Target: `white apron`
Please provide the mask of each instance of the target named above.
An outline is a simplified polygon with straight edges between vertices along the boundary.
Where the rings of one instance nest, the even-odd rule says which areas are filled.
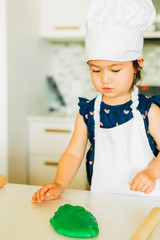
[[[147,137],[146,133],[143,119],[137,107],[139,103],[138,98],[138,89],[139,88],[135,87],[131,94],[132,98],[132,102],[131,109],[132,107],[133,118],[125,123],[109,129],[100,128],[100,106],[102,99],[102,95],[100,95],[96,98],[94,108],[95,132],[95,153],[91,186],[91,191],[100,191],[113,193],[117,193],[142,196],[160,196],[160,182],[158,179],[155,188],[150,194],[145,194],[141,192],[136,192],[130,190],[129,182],[135,177],[138,172],[145,169],[155,158],[151,150]]]

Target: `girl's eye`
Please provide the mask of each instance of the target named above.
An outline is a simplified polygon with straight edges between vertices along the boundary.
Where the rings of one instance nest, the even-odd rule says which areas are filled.
[[[121,70],[113,70],[111,71],[116,73],[120,71]]]
[[[99,70],[92,70],[93,72],[98,73],[101,71]]]

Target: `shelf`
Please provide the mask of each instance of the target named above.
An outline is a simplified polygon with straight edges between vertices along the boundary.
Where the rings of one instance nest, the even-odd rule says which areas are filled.
[[[144,34],[144,39],[160,39],[160,31],[156,31],[152,32],[150,31],[149,33],[149,31]]]
[[[149,82],[145,81],[147,82],[143,81],[136,84],[139,86],[143,86],[156,87],[160,87],[160,83],[156,82],[149,81],[151,82],[147,81]]]

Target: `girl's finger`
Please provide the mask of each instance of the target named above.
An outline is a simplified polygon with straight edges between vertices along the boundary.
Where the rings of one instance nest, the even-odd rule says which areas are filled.
[[[140,191],[145,193],[147,191],[150,186],[147,184],[145,184]]]
[[[135,190],[139,184],[139,180],[136,179],[132,181],[132,184],[130,189],[133,190]]]
[[[35,203],[36,201],[36,195],[34,194],[32,198],[32,203]]]
[[[151,193],[153,189],[151,186],[144,192],[147,194]]]
[[[38,191],[37,194],[37,199],[38,203],[41,203],[42,202],[41,199],[40,191]]]
[[[37,196],[38,192],[36,192],[33,196],[32,198],[33,202],[37,202],[38,201]]]
[[[46,194],[52,187],[53,189],[53,184],[48,184],[44,186],[41,190],[41,197],[45,199],[46,198]]]
[[[142,181],[140,181],[136,188],[133,190],[137,191],[141,191],[141,190],[145,185],[146,184]]]

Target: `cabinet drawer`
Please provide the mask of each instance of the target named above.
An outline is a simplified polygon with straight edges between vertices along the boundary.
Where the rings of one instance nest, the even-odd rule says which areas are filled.
[[[54,181],[56,174],[58,163],[57,159],[52,156],[46,155],[31,155],[29,158],[29,168],[28,170],[29,184],[34,185],[45,185],[43,184],[54,182]],[[69,186],[69,188],[86,190],[90,188],[89,187],[87,181],[86,172],[85,161],[84,159],[81,165],[81,166],[73,180]]]
[[[40,37],[44,38],[64,40],[65,39],[84,39],[86,31],[85,24],[85,20],[90,0],[67,0],[69,1],[63,0],[41,0],[40,3]]]
[[[28,172],[29,172],[28,176],[29,180],[29,184],[34,185],[43,185],[47,183],[53,182],[56,174],[58,162],[58,159],[53,158],[55,157],[47,156],[47,155],[45,156],[33,155],[29,157],[29,167]],[[55,164],[49,165],[47,164],[48,162],[53,163]]]
[[[63,126],[53,125],[54,124],[31,123],[29,126],[29,136],[28,134],[29,152],[31,154],[51,154],[62,155],[69,143],[72,135],[73,129],[73,127],[69,126],[61,127]]]

